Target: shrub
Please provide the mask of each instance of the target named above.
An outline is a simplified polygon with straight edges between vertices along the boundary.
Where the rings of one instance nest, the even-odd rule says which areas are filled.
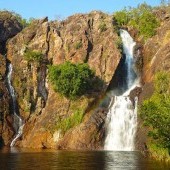
[[[140,17],[139,19],[138,26],[139,34],[142,35],[143,35],[144,39],[146,39],[153,36],[153,34],[154,36],[156,32],[156,28],[160,25],[159,24],[156,18],[152,13],[147,11],[148,12],[143,13]]]
[[[103,32],[107,30],[107,28],[106,23],[102,22],[101,22],[98,28],[100,31],[101,32]]]
[[[58,122],[57,126],[57,129],[60,129],[63,134],[70,129],[78,125],[82,122],[83,116],[84,115],[82,111],[81,110],[77,110],[74,114],[62,120],[58,119],[57,122]]]
[[[94,72],[91,70],[87,64],[73,64],[69,62],[65,62],[65,63],[60,65],[54,66],[55,65],[49,66],[49,79],[52,84],[53,85],[55,90],[61,94],[71,99],[75,99],[75,98],[84,94],[92,87],[91,80],[92,80],[94,76]]]
[[[164,72],[160,72],[156,74],[154,82],[155,90],[151,98],[144,101],[140,108],[140,113],[141,117],[144,121],[144,125],[151,127],[151,129],[148,134],[157,144],[160,147],[164,148],[168,148],[170,153],[170,150],[170,102],[170,75]]]
[[[43,54],[42,53],[38,51],[26,50],[25,55],[24,53],[24,58],[29,62],[35,62],[33,61],[38,62],[42,61],[43,57]]]
[[[148,147],[150,152],[151,157],[155,158],[156,160],[163,161],[168,161],[166,162],[170,161],[170,158],[168,149],[157,146],[159,145],[153,144],[151,142],[151,145],[150,143]]]

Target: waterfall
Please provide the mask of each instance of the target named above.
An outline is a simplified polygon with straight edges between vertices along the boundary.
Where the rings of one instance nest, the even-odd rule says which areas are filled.
[[[132,38],[128,32],[124,30],[120,30],[120,35],[122,40],[123,46],[123,51],[126,56],[126,60],[125,63],[126,61],[127,73],[127,87],[128,89],[132,86],[135,76],[134,78],[133,69],[133,51],[135,44],[136,46],[136,42],[134,42]]]
[[[125,60],[124,67],[126,67],[126,73],[125,80],[126,84],[122,85],[126,87],[127,87],[125,92],[123,92],[123,94],[119,96],[114,95],[115,88],[109,93],[112,95],[112,99],[110,105],[109,111],[107,115],[106,121],[107,129],[106,127],[107,132],[105,142],[104,148],[105,150],[126,151],[133,151],[135,148],[134,143],[137,125],[137,103],[138,99],[136,96],[134,103],[130,100],[129,94],[131,90],[132,90],[137,86],[139,86],[139,82],[137,77],[133,69],[134,60],[133,59],[133,51],[134,47],[136,44],[131,37],[128,32],[124,30],[120,30],[120,35],[122,40],[123,46],[123,52],[126,58]],[[122,87],[117,87],[117,89],[121,88]]]
[[[14,145],[17,140],[22,134],[23,132],[24,122],[21,117],[17,114],[17,110],[16,106],[17,106],[16,98],[14,89],[11,83],[12,67],[12,66],[10,63],[8,66],[8,71],[7,80],[9,88],[9,91],[12,98],[13,109],[14,113],[13,117],[14,119],[14,127],[16,134],[10,145],[11,147],[14,146]]]

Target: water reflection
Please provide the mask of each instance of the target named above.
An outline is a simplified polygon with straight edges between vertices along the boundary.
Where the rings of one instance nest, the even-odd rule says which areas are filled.
[[[0,151],[0,170],[34,170],[38,169],[43,170],[155,170],[159,170],[163,169],[164,170],[168,169],[168,165],[156,163],[151,160],[145,160],[139,152],[127,152],[91,151],[62,151],[44,150],[46,151],[38,150],[23,150],[12,148],[11,150],[7,149]]]

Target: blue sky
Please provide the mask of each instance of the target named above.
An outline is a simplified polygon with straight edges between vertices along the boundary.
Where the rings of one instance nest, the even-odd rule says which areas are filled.
[[[105,12],[112,13],[115,11],[122,9],[126,6],[137,6],[137,4],[145,2],[141,0],[24,0],[0,0],[0,10],[5,9],[15,11],[15,12],[20,14],[23,18],[27,18],[28,19],[31,17],[37,18],[41,18],[48,15],[49,19],[55,19],[59,16],[63,19],[73,14],[78,13],[85,13],[89,12],[93,10],[101,10]],[[148,4],[153,5],[158,5],[160,2],[160,0],[145,0]]]

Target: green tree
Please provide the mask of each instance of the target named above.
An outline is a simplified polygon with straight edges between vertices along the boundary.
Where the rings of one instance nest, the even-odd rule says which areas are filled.
[[[140,35],[144,35],[142,36],[146,39],[153,36],[153,34],[154,36],[156,32],[156,28],[160,25],[159,24],[156,18],[151,12],[147,11],[145,11],[139,18],[138,27]]]
[[[159,22],[156,17],[152,10],[152,7],[148,5],[145,3],[141,4],[136,8],[133,8],[129,7],[129,9],[124,9],[121,11],[116,12],[113,16],[117,23],[119,27],[126,26],[130,26],[138,30],[140,35],[145,39],[146,39],[153,36],[156,32],[156,28],[159,26]]]
[[[154,84],[155,89],[154,93],[150,99],[144,101],[140,108],[140,113],[141,117],[144,121],[144,124],[152,128],[149,132],[149,136],[151,136],[154,141],[161,147],[168,148],[170,152],[170,76],[168,73],[164,72],[158,72],[155,77]]]
[[[91,89],[92,85],[91,82],[94,77],[94,73],[89,67],[87,64],[74,64],[69,62],[65,62],[64,64],[53,66],[55,65],[49,66],[49,79],[52,84],[53,85],[55,90],[61,94],[71,99],[75,99],[75,98],[84,94],[87,93],[88,90]]]
[[[117,22],[118,26],[120,26],[127,25],[127,24],[129,21],[129,14],[127,10],[125,9],[121,10],[123,11],[119,11],[117,12],[113,15],[115,19]]]

